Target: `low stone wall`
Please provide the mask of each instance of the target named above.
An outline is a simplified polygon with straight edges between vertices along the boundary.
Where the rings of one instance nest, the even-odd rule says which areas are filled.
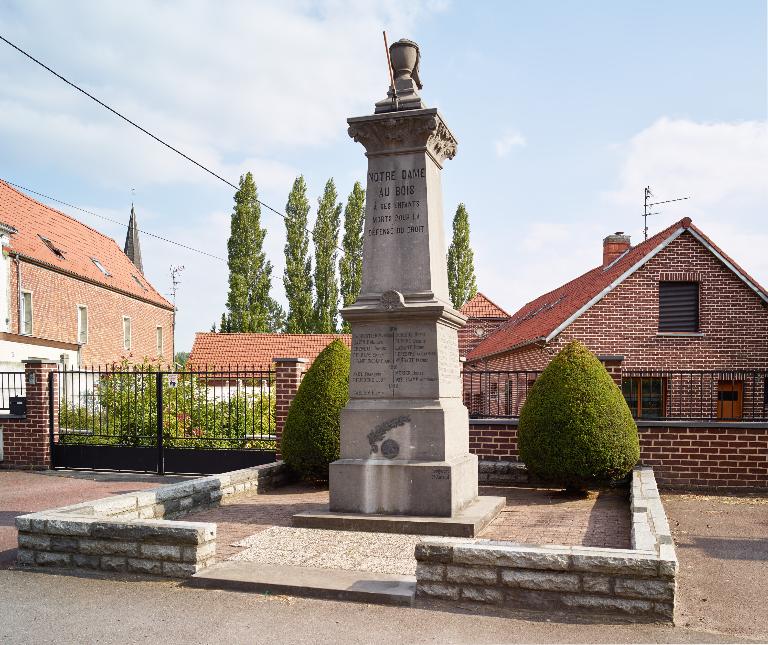
[[[528,546],[492,541],[458,542],[428,541],[417,545],[415,553],[417,561],[417,596],[454,601],[466,600],[518,608],[616,614],[638,621],[673,621],[678,562],[651,468],[638,468],[633,473],[632,496],[632,549],[604,549],[576,546]]]
[[[127,494],[120,495],[17,517],[18,547],[17,564],[29,566],[50,566],[116,572],[130,572],[172,577],[187,577],[215,562],[216,541],[216,524],[176,521],[172,519],[193,511],[234,501],[243,494],[257,493],[279,485],[288,476],[283,462],[269,464]]]

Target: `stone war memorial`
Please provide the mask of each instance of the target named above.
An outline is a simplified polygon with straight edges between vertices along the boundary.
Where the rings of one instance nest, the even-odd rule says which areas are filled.
[[[467,321],[450,303],[444,238],[441,173],[444,162],[456,156],[457,141],[437,108],[426,108],[420,96],[419,49],[415,42],[403,39],[390,46],[393,83],[386,98],[376,103],[375,114],[348,119],[350,137],[364,146],[368,163],[361,292],[355,303],[341,311],[352,328],[350,399],[341,419],[341,458],[330,465],[330,502],[328,512],[294,515],[295,526],[353,529],[439,535],[472,536],[496,516],[505,503],[502,497],[478,497],[478,457],[469,453],[468,412],[462,402],[457,330]]]

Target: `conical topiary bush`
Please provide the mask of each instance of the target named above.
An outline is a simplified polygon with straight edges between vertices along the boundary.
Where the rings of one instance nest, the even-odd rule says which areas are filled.
[[[626,475],[639,460],[639,439],[635,422],[620,390],[600,362],[582,343],[576,341],[567,345],[552,361],[536,381],[521,410],[518,431],[518,444],[520,457],[531,473],[546,481],[572,489],[582,489],[593,483],[605,482]]]
[[[329,464],[340,457],[340,412],[348,401],[350,362],[350,351],[342,341],[337,339],[328,345],[319,355],[305,375],[289,410],[281,441],[281,450],[284,461],[305,480],[323,482],[328,480]]]

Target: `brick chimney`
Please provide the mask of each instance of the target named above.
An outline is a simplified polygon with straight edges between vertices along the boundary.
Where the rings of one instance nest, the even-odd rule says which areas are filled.
[[[630,248],[630,236],[623,233],[625,232],[617,232],[604,238],[603,243],[603,266],[606,266]]]

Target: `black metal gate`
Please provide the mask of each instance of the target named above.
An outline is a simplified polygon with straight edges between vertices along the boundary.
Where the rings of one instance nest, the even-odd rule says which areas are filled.
[[[199,473],[212,474],[273,462],[276,454],[274,372],[267,370],[190,371],[161,371],[145,365],[133,368],[123,365],[119,369],[63,370],[49,375],[49,426],[53,467],[176,473]]]

